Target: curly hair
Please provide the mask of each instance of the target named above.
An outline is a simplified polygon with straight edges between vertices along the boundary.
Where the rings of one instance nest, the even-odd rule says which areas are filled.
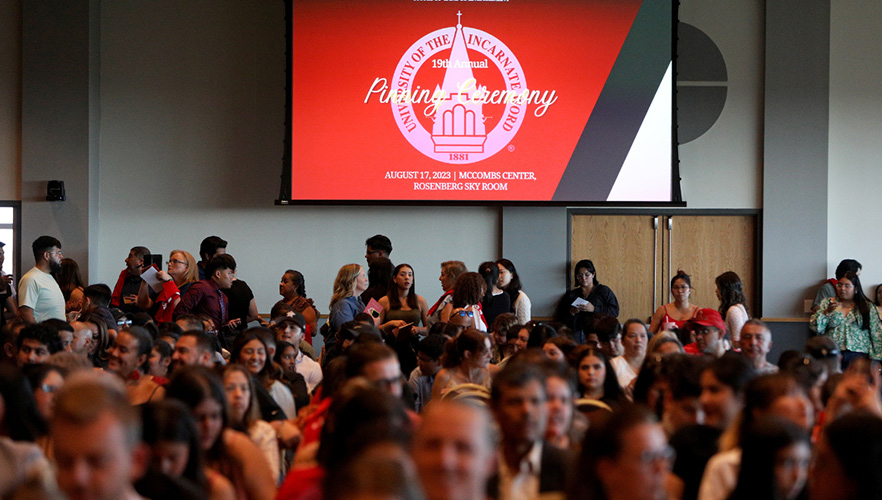
[[[477,304],[481,302],[486,289],[486,284],[484,279],[479,273],[473,272],[467,272],[460,275],[457,279],[454,285],[452,303],[454,308],[464,307]]]

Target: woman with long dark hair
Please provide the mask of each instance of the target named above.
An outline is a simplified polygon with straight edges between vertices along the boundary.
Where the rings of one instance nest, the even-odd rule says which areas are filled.
[[[811,456],[811,447],[808,433],[792,422],[780,417],[765,417],[757,420],[747,431],[742,441],[742,457],[736,486],[729,500],[794,500],[806,498],[805,484],[807,480],[809,463]]]
[[[270,467],[260,450],[256,447],[248,436],[229,427],[227,398],[221,381],[216,374],[206,368],[194,366],[182,368],[175,373],[168,385],[167,398],[180,400],[186,405],[197,424],[200,446],[204,454],[208,467],[224,476],[233,484],[237,498],[246,498],[250,500],[272,500],[276,494]]]
[[[578,381],[577,387],[581,397],[601,401],[615,410],[622,405],[627,403],[627,399],[618,381],[614,370],[609,359],[602,350],[591,346],[579,347],[574,354],[575,367],[577,371]]]
[[[716,277],[715,281],[716,285],[716,295],[720,301],[720,305],[718,311],[725,321],[733,347],[739,347],[741,329],[750,316],[746,298],[743,292],[743,286],[740,277],[734,272],[728,271]]]
[[[499,288],[499,268],[495,262],[487,262],[480,263],[478,271],[485,281],[486,286],[483,298],[481,304],[483,314],[487,324],[492,324],[497,316],[511,311],[511,301],[509,295]]]
[[[849,271],[836,283],[836,296],[824,299],[818,309],[812,316],[810,322],[811,329],[819,334],[831,337],[838,345],[842,354],[842,366],[843,370],[856,359],[870,357],[874,359],[882,359],[882,325],[878,311],[870,302],[864,294],[859,277],[854,271]]]
[[[528,296],[522,289],[522,285],[516,269],[512,261],[503,258],[496,261],[499,270],[498,287],[508,294],[511,302],[511,311],[516,315],[518,323],[525,324],[531,321],[531,302]]]
[[[585,344],[585,329],[589,327],[596,313],[601,313],[616,317],[619,313],[619,307],[617,299],[611,289],[598,281],[594,264],[591,260],[583,259],[576,263],[574,267],[574,276],[577,287],[564,294],[557,307],[556,320],[573,329],[574,340],[581,344]]]
[[[378,302],[384,308],[380,313],[380,324],[392,320],[401,320],[412,325],[415,332],[424,333],[427,320],[428,306],[426,301],[422,296],[415,294],[415,277],[413,269],[409,264],[400,264],[394,268],[392,281],[386,295],[380,298]]]
[[[279,285],[279,292],[282,298],[276,305],[283,304],[290,306],[293,311],[303,315],[305,322],[304,338],[307,343],[311,344],[313,335],[317,334],[317,322],[318,312],[314,305],[313,300],[307,297],[305,289],[305,280],[303,274],[295,270],[289,269],[284,272]]]
[[[436,376],[432,391],[432,401],[440,401],[445,392],[461,384],[475,384],[489,388],[491,383],[490,362],[492,351],[489,336],[472,328],[465,330],[455,338],[447,342],[443,359],[444,368]]]

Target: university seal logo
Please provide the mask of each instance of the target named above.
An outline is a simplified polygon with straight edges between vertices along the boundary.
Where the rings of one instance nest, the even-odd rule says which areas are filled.
[[[519,129],[527,112],[527,104],[532,101],[521,66],[514,54],[504,43],[490,34],[475,28],[465,27],[461,24],[461,13],[457,13],[457,26],[437,30],[422,37],[407,50],[399,62],[389,86],[383,85],[391,95],[390,101],[395,121],[402,134],[411,145],[429,158],[449,164],[470,164],[489,158],[507,146]],[[424,65],[436,71],[423,71],[437,79],[443,69],[443,79],[422,87],[417,82],[427,83],[419,74]]]

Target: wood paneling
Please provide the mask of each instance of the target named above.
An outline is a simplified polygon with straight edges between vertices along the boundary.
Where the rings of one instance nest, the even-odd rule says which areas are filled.
[[[667,297],[671,277],[680,269],[691,275],[693,288],[692,302],[702,307],[717,309],[720,305],[715,293],[715,277],[727,271],[735,271],[742,280],[743,287],[752,315],[755,311],[753,293],[756,276],[756,241],[755,216],[673,216],[672,221],[671,241],[666,243],[666,250],[670,252],[671,260],[670,274],[665,273],[664,288]]]
[[[623,320],[634,317],[646,320],[653,312],[654,251],[656,232],[653,228],[653,216],[607,216],[579,215],[572,218],[572,266],[582,259],[589,259],[594,262],[599,281],[612,289],[616,295],[620,306],[619,318]],[[571,277],[574,270],[570,269]]]
[[[572,230],[571,260],[573,265],[586,257],[594,262],[600,282],[610,287],[617,296],[620,306],[620,322],[633,317],[648,320],[657,307],[671,300],[669,293],[670,279],[680,268],[691,275],[694,288],[692,302],[702,307],[717,308],[719,304],[715,294],[714,278],[727,270],[735,271],[741,278],[751,311],[755,313],[753,292],[756,281],[756,217],[752,215],[670,216],[672,230],[668,231],[668,216],[658,216],[658,232],[653,227],[654,215],[573,215]]]

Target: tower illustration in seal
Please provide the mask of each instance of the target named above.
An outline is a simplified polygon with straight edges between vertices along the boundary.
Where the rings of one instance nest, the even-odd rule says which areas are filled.
[[[436,88],[444,91],[445,99],[436,109],[432,134],[435,153],[483,153],[486,136],[481,101],[475,102],[472,98],[475,92],[484,91],[476,84],[463,93],[464,84],[474,79],[461,24],[461,13],[457,12],[458,21],[442,86]]]

